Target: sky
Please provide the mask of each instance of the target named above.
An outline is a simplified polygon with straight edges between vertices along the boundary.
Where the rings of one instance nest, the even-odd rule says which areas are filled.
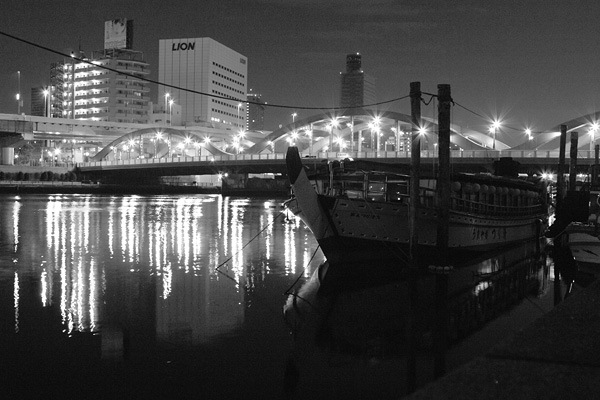
[[[292,123],[292,112],[298,113],[297,120],[319,113],[304,107],[328,108],[339,106],[340,73],[344,71],[346,54],[361,53],[364,72],[376,79],[377,102],[405,98],[381,105],[380,109],[410,114],[409,82],[421,82],[422,92],[437,93],[437,84],[450,84],[455,104],[451,116],[452,122],[467,128],[486,131],[492,119],[497,118],[517,136],[528,126],[535,132],[549,130],[566,121],[600,110],[600,2],[593,0],[570,2],[554,0],[407,0],[159,0],[62,0],[5,0],[0,18],[0,32],[67,54],[79,47],[89,53],[103,48],[104,21],[118,18],[132,19],[134,26],[133,48],[143,52],[152,72],[148,78],[158,80],[158,43],[160,39],[209,37],[248,57],[248,88],[262,95],[262,99],[272,106],[267,109],[265,129],[274,130],[278,125]],[[31,87],[49,84],[49,65],[62,57],[0,34],[0,113],[17,113],[18,71],[25,112],[29,113]],[[436,104],[433,100],[428,106],[422,105],[423,117],[436,117]],[[153,84],[151,99],[155,102],[158,91]]]

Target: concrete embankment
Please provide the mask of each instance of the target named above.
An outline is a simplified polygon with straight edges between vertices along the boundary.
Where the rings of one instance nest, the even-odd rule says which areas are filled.
[[[536,320],[533,324],[502,343],[492,348],[485,356],[477,358],[442,378],[422,388],[405,399],[426,399],[600,399],[600,281],[596,281],[585,289],[574,294],[545,315]]]
[[[214,187],[190,186],[166,185],[128,185],[102,184],[74,182],[41,182],[37,183],[25,182],[11,182],[9,183],[0,183],[0,194],[24,194],[28,193],[35,194],[137,194],[141,195],[162,194],[216,194],[220,193],[220,187]]]

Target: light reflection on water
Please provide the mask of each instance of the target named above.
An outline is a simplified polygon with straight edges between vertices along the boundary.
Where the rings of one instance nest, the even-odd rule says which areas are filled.
[[[286,358],[293,349],[280,311],[285,301],[283,294],[301,274],[306,282],[323,258],[309,230],[296,218],[287,219],[281,212],[280,201],[212,196],[125,196],[0,196],[0,322],[0,339],[14,344],[13,360],[28,360],[20,355],[34,342],[43,343],[27,356],[40,357],[40,350],[59,345],[64,338],[86,337],[90,344],[84,353],[108,361],[139,357],[161,346],[171,351],[161,362],[177,362],[171,353],[197,345],[204,348],[216,346],[215,354],[193,354],[191,364],[204,367],[202,384],[206,387],[222,378],[219,394],[228,393],[228,377],[218,369],[231,367],[245,372],[246,381],[258,394],[270,390],[277,393]],[[449,307],[456,315],[451,324],[451,339],[460,340],[497,313],[489,305],[493,299],[512,307],[516,302],[511,293],[513,283],[524,277],[526,295],[541,296],[547,291],[551,277],[535,249],[524,245],[514,250],[469,261],[466,267],[457,268],[449,277],[453,303]],[[382,290],[354,292],[338,300],[330,313],[329,331],[372,356],[384,348],[370,336],[373,327],[381,323],[382,329],[377,335],[389,333],[398,341],[398,330],[402,330],[406,291],[398,291],[391,286]],[[356,376],[340,369],[339,383],[352,395]],[[156,390],[160,385],[163,369],[149,365],[143,372],[156,374]],[[58,354],[62,357],[79,352],[71,342]],[[391,381],[398,383],[399,369],[390,369]],[[351,367],[360,371],[368,365],[360,360]],[[336,368],[326,362],[321,365],[328,374]],[[315,373],[314,383],[329,377]],[[430,302],[434,296],[423,295],[423,304]],[[402,392],[402,388],[390,387],[395,395]],[[55,353],[51,353],[49,366],[54,366]],[[186,365],[178,371],[195,371]],[[257,364],[266,365],[265,371],[255,368]],[[25,338],[23,344],[13,338]],[[211,364],[208,372],[203,362]],[[359,331],[367,325],[371,330]]]
[[[22,302],[28,302],[29,307],[58,308],[64,332],[68,334],[75,332],[107,333],[120,339],[118,332],[142,311],[153,319],[144,325],[155,326],[158,340],[183,341],[189,344],[202,343],[241,327],[244,322],[247,292],[254,290],[269,274],[284,278],[283,286],[288,285],[307,264],[300,265],[296,254],[312,254],[316,246],[308,230],[297,222],[287,223],[281,213],[280,202],[273,200],[254,200],[207,195],[203,196],[138,197],[55,196],[15,196],[1,198],[3,219],[1,239],[3,261],[10,258],[11,264],[3,263],[0,280],[10,279],[13,285],[14,331],[19,332],[21,319],[29,317],[20,312]],[[25,298],[21,287],[24,281],[37,286],[37,299]],[[312,266],[319,264],[320,258],[315,258]],[[273,301],[283,303],[282,296]]]

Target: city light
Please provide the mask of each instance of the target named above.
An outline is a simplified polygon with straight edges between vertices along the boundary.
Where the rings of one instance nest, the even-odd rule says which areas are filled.
[[[494,120],[489,130],[489,132],[493,135],[493,139],[492,148],[494,151],[496,148],[496,135],[498,131],[501,126],[501,124],[499,120]]]

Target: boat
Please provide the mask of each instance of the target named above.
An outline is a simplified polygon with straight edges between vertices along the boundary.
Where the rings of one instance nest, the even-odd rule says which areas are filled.
[[[285,157],[293,196],[283,205],[307,225],[315,237],[330,265],[329,270],[335,269],[335,265],[388,265],[394,268],[407,262],[410,243],[409,215],[411,211],[410,196],[411,181],[409,167],[363,161],[342,160],[329,162],[322,172],[309,177],[297,147],[290,146]],[[540,238],[548,217],[547,197],[545,183],[517,177],[514,171],[508,176],[499,176],[488,173],[456,173],[451,176],[451,199],[449,208],[448,243],[448,254],[470,254],[498,249],[517,243]],[[418,258],[427,262],[437,263],[437,235],[439,211],[435,176],[421,177],[416,212],[416,229]]]

